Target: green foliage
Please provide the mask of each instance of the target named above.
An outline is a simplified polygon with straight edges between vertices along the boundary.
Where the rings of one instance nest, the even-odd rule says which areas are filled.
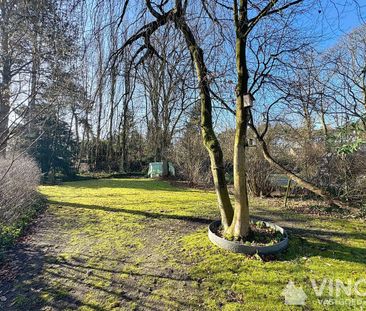
[[[365,135],[365,130],[363,126],[358,122],[353,122],[339,129],[329,138],[328,142],[335,147],[338,154],[343,155],[347,155],[352,154],[359,150],[362,145],[366,144],[366,140],[363,138]]]
[[[337,148],[337,153],[340,154],[351,154],[359,150],[362,145],[366,143],[366,141],[360,138],[355,138],[354,141],[351,142],[347,144],[344,144]]]
[[[28,144],[34,141],[28,151],[40,166],[42,173],[55,177],[56,174],[61,174],[66,176],[70,176],[74,175],[73,162],[77,150],[75,142],[70,134],[70,130],[68,124],[60,119],[58,116],[52,113],[49,115],[41,115],[38,119],[36,124],[32,128],[26,139]]]

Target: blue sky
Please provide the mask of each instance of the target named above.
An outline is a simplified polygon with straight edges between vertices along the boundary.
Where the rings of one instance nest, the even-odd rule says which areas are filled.
[[[327,48],[335,44],[338,39],[355,28],[366,23],[366,0],[329,0],[327,1],[319,1],[318,10],[314,9],[309,15],[305,17],[314,28],[315,31],[323,36],[319,43],[319,48],[322,49]]]

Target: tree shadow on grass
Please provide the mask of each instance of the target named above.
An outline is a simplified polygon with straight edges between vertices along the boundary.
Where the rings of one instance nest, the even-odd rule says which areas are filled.
[[[285,220],[294,223],[294,226],[285,228],[289,233],[290,237],[290,243],[289,248],[282,257],[286,260],[293,260],[300,257],[318,256],[346,261],[366,264],[366,248],[354,247],[332,240],[333,238],[356,239],[365,239],[365,234],[357,232],[344,232],[313,228],[308,228],[296,227],[296,224],[304,224],[304,219],[299,220],[295,218]],[[165,219],[180,220],[192,223],[208,225],[213,219],[198,217],[177,215],[173,214],[160,213],[120,208],[115,208],[103,206],[98,206],[75,203],[62,202],[58,201],[50,201],[50,203],[73,207],[110,212],[123,213],[134,215],[142,216],[148,219]],[[259,219],[269,221],[274,221],[271,218],[253,217],[255,220]],[[307,238],[313,238],[314,241],[307,240]]]
[[[126,188],[124,189],[151,191],[161,191],[184,192],[196,192],[198,191],[190,188],[180,187],[182,188],[172,186],[168,181],[149,179],[95,179],[97,180],[92,180],[80,182],[78,181],[69,182],[65,183],[62,187],[68,187],[78,189],[90,189],[109,188],[114,189],[116,188],[121,189]]]
[[[251,219],[258,221],[266,221],[281,225],[285,229],[292,234],[295,234],[299,236],[316,237],[325,239],[337,237],[338,238],[357,239],[366,240],[366,232],[349,232],[330,230],[311,227],[312,228],[307,227],[309,221],[303,218],[299,218],[298,215],[294,215],[284,214],[280,212],[271,212],[271,217],[262,216],[262,214],[255,214]],[[280,224],[284,222],[284,225]]]
[[[111,269],[82,264],[83,255],[79,254],[68,260],[51,253],[46,248],[33,245],[19,245],[12,253],[11,258],[20,268],[14,276],[1,280],[0,287],[1,295],[6,297],[6,302],[0,302],[0,310],[13,311],[46,310],[45,308],[52,310],[76,310],[83,306],[91,310],[102,311],[113,309],[105,306],[102,301],[117,301],[116,307],[130,308],[130,302],[139,309],[148,310],[164,310],[164,301],[168,298],[154,292],[159,301],[148,300],[152,292],[151,288],[141,285],[138,281],[145,278],[154,279],[160,279],[164,281],[183,282],[191,281],[188,277],[165,274],[137,272],[133,270],[123,269]],[[180,297],[168,297],[178,305],[180,310],[190,310],[194,307]],[[104,276],[103,272],[119,275],[123,274],[125,277],[110,284],[111,279]],[[94,299],[89,301],[83,297],[86,293],[91,294],[93,298],[99,297],[101,303]],[[108,264],[111,258],[106,258],[99,264]]]
[[[171,214],[166,213],[162,212],[161,213],[130,209],[109,207],[107,206],[90,205],[77,203],[72,203],[59,201],[55,201],[49,200],[48,203],[55,204],[61,206],[65,206],[84,209],[106,211],[104,212],[122,213],[141,216],[148,218],[155,219],[172,219],[195,223],[200,224],[208,224],[212,222],[212,219],[205,218],[201,217],[187,216]]]
[[[252,218],[255,220],[262,220],[276,223],[281,225],[289,233],[289,248],[279,257],[285,260],[294,260],[303,257],[310,257],[317,256],[351,262],[366,264],[366,233],[357,231],[349,232],[330,230],[324,228],[308,227],[308,223],[305,218],[295,214],[293,215],[279,211],[271,211],[269,217],[262,216],[262,214]],[[352,246],[352,240],[363,240],[365,247]],[[346,243],[341,243],[343,239]],[[281,224],[283,221],[284,225]]]
[[[47,264],[52,258],[46,255],[46,250],[42,247],[36,247],[33,245],[18,245],[11,253],[7,260],[12,262],[11,268],[7,272],[11,275],[0,283],[0,292],[6,297],[6,301],[0,303],[0,310],[5,310],[10,311],[40,310],[46,305],[53,305],[51,301],[47,302],[48,298],[53,297],[62,298],[62,303],[55,307],[56,310],[61,310],[65,305],[75,307],[78,305],[77,301],[65,291],[49,285],[41,275]],[[91,309],[99,311],[96,307]]]
[[[366,264],[366,248],[347,245],[331,239],[333,232],[329,232],[322,230],[309,230],[303,229],[299,230],[291,228],[289,230],[289,246],[287,250],[280,255],[280,260],[294,260],[302,258],[314,257],[318,256],[320,257],[355,263]],[[349,239],[353,237],[347,237],[349,233],[343,233],[344,238]],[[338,237],[342,236],[342,232],[338,233]]]
[[[175,275],[171,273],[144,273],[133,271],[126,270],[122,269],[113,269],[88,265],[79,262],[77,258],[73,258],[73,262],[69,261],[65,261],[58,263],[62,266],[80,273],[84,273],[87,271],[93,270],[98,271],[117,274],[140,277],[146,277],[164,279],[178,281],[193,281],[193,279],[187,275]],[[98,274],[98,278],[105,279],[103,280],[108,280],[108,278],[104,278]],[[126,260],[124,263],[128,263],[130,262]],[[129,263],[133,263],[132,261]],[[162,260],[162,264],[164,263]]]

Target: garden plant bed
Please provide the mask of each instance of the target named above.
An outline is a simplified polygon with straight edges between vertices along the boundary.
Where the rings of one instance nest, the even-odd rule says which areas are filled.
[[[249,234],[245,240],[238,240],[240,241],[226,239],[223,235],[223,229],[220,221],[214,221],[209,225],[208,234],[210,241],[216,245],[224,249],[237,253],[241,253],[250,255],[255,254],[268,255],[278,253],[287,248],[288,244],[288,236],[286,232],[283,228],[271,223],[263,221],[257,221],[255,222],[251,221]]]

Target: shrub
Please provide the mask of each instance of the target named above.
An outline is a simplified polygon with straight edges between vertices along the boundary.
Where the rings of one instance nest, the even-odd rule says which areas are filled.
[[[257,197],[262,196],[270,196],[275,189],[275,188],[272,182],[272,177],[275,171],[270,165],[264,158],[259,147],[249,149],[247,156],[247,181],[249,190],[252,195]]]
[[[28,157],[24,157],[14,160],[16,161],[2,159],[0,162],[0,222],[15,222],[29,207],[33,205],[38,196],[36,191],[40,181],[41,174],[36,162]]]
[[[200,185],[207,186],[212,185],[212,179],[210,169],[210,164],[207,151],[203,145],[199,130],[196,128],[188,128],[181,139],[178,140],[171,152],[170,157],[176,168],[177,176],[187,181],[192,185]]]
[[[45,205],[43,200],[37,192],[37,188],[40,182],[41,173],[35,161],[26,156],[13,161],[8,159],[0,159],[0,261],[4,250],[17,239],[21,235],[28,224],[37,214],[41,207]]]

